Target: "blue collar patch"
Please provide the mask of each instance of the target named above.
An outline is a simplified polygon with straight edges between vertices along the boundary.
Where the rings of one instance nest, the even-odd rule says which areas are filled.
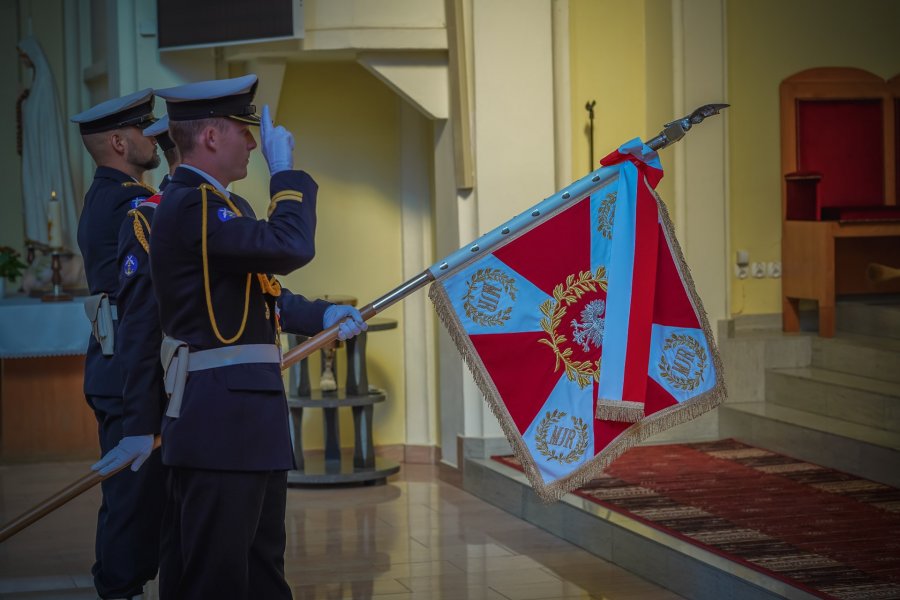
[[[125,258],[122,269],[123,273],[126,277],[130,277],[134,275],[137,271],[138,267],[138,261],[135,255],[129,253]]]

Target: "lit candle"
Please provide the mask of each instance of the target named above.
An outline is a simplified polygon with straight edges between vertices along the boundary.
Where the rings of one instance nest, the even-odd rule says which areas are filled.
[[[48,204],[48,245],[52,248],[61,248],[62,244],[61,219],[61,204],[54,191],[52,191],[50,200]]]

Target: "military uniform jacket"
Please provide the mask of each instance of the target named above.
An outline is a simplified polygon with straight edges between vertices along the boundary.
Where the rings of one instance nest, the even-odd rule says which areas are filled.
[[[310,335],[320,332],[327,302],[308,300],[283,289],[277,302],[272,293],[264,293],[257,273],[286,274],[308,263],[314,255],[316,184],[308,174],[296,170],[276,174],[270,182],[270,215],[268,221],[257,220],[248,202],[233,193],[228,204],[203,177],[190,169],[178,168],[166,190],[165,199],[156,210],[150,239],[151,269],[164,333],[187,343],[192,352],[237,344],[277,344],[276,304],[287,331]],[[269,363],[225,366],[188,373],[179,418],[163,417],[163,460],[166,465],[206,469],[253,471],[290,469],[294,467],[287,406],[279,364]],[[205,208],[201,184],[207,185]],[[208,266],[208,281],[204,275],[204,261]]]
[[[109,167],[97,167],[92,185],[86,195],[78,227],[78,243],[83,256],[88,287],[91,294],[107,293],[113,305],[116,301],[118,282],[117,248],[120,226],[129,211],[153,194],[154,190],[137,182],[125,173]],[[116,356],[107,357],[102,355],[98,341],[90,336],[85,366],[84,393],[88,395],[121,397],[123,380]]]
[[[163,382],[163,372],[159,357],[162,336],[157,302],[153,291],[149,261],[149,236],[156,207],[161,200],[161,195],[156,195],[130,211],[120,227],[118,249],[119,281],[117,298],[118,316],[115,353],[123,374],[123,436],[159,434],[166,400]]]

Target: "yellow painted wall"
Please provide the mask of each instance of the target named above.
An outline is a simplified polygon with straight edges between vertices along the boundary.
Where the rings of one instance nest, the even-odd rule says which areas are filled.
[[[596,99],[594,127],[594,168],[598,167],[600,158],[632,138],[639,137],[646,140],[660,131],[663,124],[681,116],[672,114],[672,17],[670,0],[571,0],[569,9],[572,136],[572,180],[580,178],[588,172],[589,158],[587,101]],[[671,209],[673,177],[670,171],[657,188]],[[664,168],[668,167],[667,156],[664,151],[661,157]]]
[[[399,142],[400,104],[402,100],[357,64],[341,62],[303,63],[288,64],[275,123],[286,125],[295,135],[295,167],[308,171],[319,184],[317,211],[316,257],[311,264],[281,280],[294,292],[314,297],[329,293],[356,296],[362,306],[402,283]],[[388,400],[374,408],[375,445],[405,444],[405,406],[403,369],[402,310],[399,304],[378,315],[400,321],[398,329],[372,333],[367,342],[369,384],[387,390]],[[264,216],[268,203],[267,171],[260,152],[255,152],[248,179],[235,185],[236,192],[251,200],[257,213]],[[322,446],[321,412],[309,409],[304,416],[304,444],[312,448]],[[352,421],[349,410],[341,410],[342,445],[352,445]],[[319,361],[317,356],[310,363],[311,372],[319,374]],[[339,377],[343,377],[345,364],[341,349]]]
[[[645,39],[646,57],[645,62],[646,98],[646,119],[644,127],[640,134],[645,140],[661,131],[664,124],[685,115],[673,114],[674,100],[673,96],[672,19],[671,0],[645,0]],[[675,219],[674,206],[674,168],[672,151],[662,150],[659,156],[666,174],[657,186],[657,190],[667,205],[671,218]]]
[[[861,68],[888,79],[900,72],[900,3],[893,0],[858,0],[852,3],[841,0],[727,0],[728,89],[729,119],[731,250],[748,249],[751,261],[781,260],[781,201],[779,85],[782,80],[799,71],[814,67],[841,66]],[[732,314],[781,313],[780,279],[737,279],[732,276]]]
[[[646,115],[646,97],[644,31],[644,2],[629,0],[572,0],[570,4],[570,57],[572,136],[572,179],[579,178],[598,167],[600,158],[631,138],[644,135]],[[585,109],[585,102],[596,99],[594,126],[594,165],[589,169],[588,113]]]

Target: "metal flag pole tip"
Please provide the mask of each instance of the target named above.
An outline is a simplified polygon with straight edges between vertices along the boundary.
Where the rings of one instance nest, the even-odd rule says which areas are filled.
[[[683,138],[686,133],[695,125],[700,123],[707,118],[718,114],[721,110],[731,105],[722,103],[720,104],[707,104],[699,107],[690,114],[680,119],[665,124],[662,132],[658,135],[647,142],[647,146],[654,150],[662,149]]]

